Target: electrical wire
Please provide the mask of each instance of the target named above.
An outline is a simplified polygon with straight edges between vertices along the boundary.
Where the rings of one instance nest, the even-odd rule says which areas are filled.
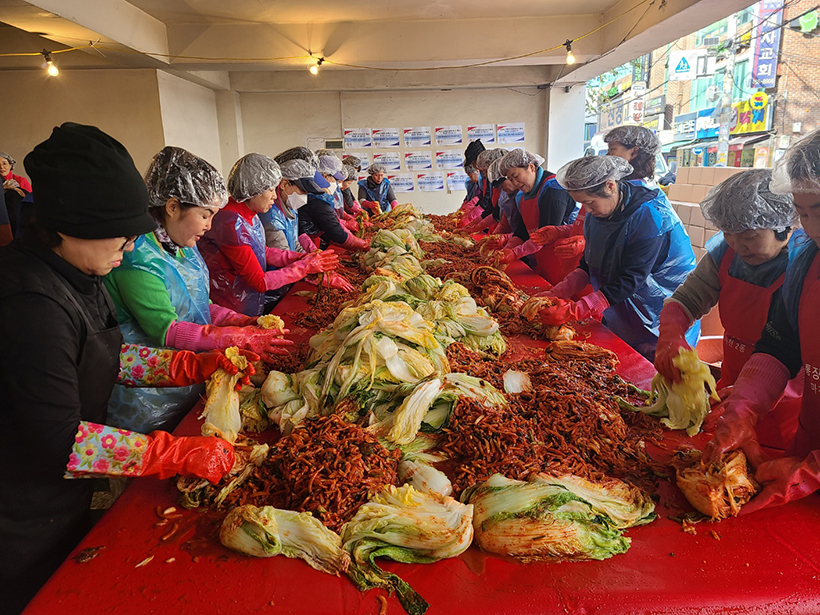
[[[5,53],[0,53],[0,57],[30,57],[43,56],[43,51],[38,52]],[[88,43],[90,44],[57,50],[47,52],[52,55],[86,49],[93,47],[94,43]]]

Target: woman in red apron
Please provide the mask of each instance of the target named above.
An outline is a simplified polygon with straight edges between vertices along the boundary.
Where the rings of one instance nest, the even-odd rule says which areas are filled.
[[[722,372],[718,390],[732,386],[751,355],[767,320],[773,296],[780,291],[789,259],[789,238],[797,220],[791,196],[773,194],[769,188],[771,174],[768,170],[756,169],[738,174],[716,186],[701,204],[704,217],[722,231],[707,242],[707,253],[666,305],[661,314],[658,348],[655,357],[656,369],[669,380],[679,381],[681,375],[671,362],[682,349],[690,350],[682,335],[691,325],[718,304],[724,330]],[[802,377],[790,384],[782,401],[768,417],[756,426],[760,444],[784,451],[796,431],[802,383]]]
[[[575,202],[563,188],[554,180],[554,174],[541,168],[544,158],[523,150],[513,150],[502,158],[499,171],[519,189],[516,200],[523,228],[513,228],[513,233],[518,236],[527,235],[522,244],[512,249],[506,248],[501,251],[498,258],[500,263],[508,263],[532,254],[535,261],[534,269],[552,285],[556,284],[577,266],[580,255],[574,260],[560,259],[555,253],[553,246],[538,247],[529,239],[529,233],[545,226],[554,226],[568,224],[574,221],[578,207]]]
[[[807,496],[820,488],[820,343],[820,320],[817,315],[820,304],[820,174],[820,131],[815,131],[794,145],[775,166],[771,187],[772,192],[793,194],[796,210],[808,238],[789,262],[781,292],[776,296],[753,355],[740,372],[716,429],[715,436],[703,452],[708,460],[717,460],[723,453],[739,448],[745,452],[753,467],[757,467],[756,479],[765,485],[764,490],[743,508],[743,513],[753,512],[767,506],[778,505]],[[789,380],[802,371],[806,378],[795,438],[788,448],[785,457],[765,462],[754,430],[781,397]]]

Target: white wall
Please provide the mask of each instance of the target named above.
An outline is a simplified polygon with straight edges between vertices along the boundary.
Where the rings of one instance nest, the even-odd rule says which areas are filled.
[[[308,144],[308,139],[319,137],[340,139],[344,128],[405,127],[461,124],[465,132],[468,124],[526,122],[526,141],[522,146],[544,155],[546,142],[546,116],[549,92],[532,88],[463,89],[448,91],[430,90],[396,91],[286,93],[241,93],[242,126],[246,153],[254,151],[272,156],[292,146]],[[412,202],[428,213],[446,213],[456,209],[464,197],[465,191],[433,193],[419,192],[417,186],[415,193],[397,194],[399,202]],[[464,149],[466,143],[451,149]],[[434,155],[436,148],[434,144],[430,149]],[[397,151],[404,153],[404,145]]]
[[[554,87],[550,93],[549,119],[548,126],[548,144],[546,160],[546,167],[555,172],[562,166],[570,161],[583,156],[583,150],[585,119],[585,85],[576,85],[567,93],[564,87]]]
[[[95,125],[121,142],[131,154],[140,173],[146,169],[152,157],[163,145],[162,121],[160,116],[156,72],[152,69],[126,70],[109,69],[91,70],[67,70],[61,70],[57,78],[48,77],[43,71],[0,71],[0,82],[4,83],[1,104],[0,125],[0,151],[6,151],[19,161],[15,172],[26,176],[22,159],[37,144],[49,137],[53,128],[67,121]]]
[[[231,169],[222,167],[215,94],[212,90],[205,88],[164,72],[156,72],[159,91],[159,100],[164,138],[164,144],[181,147],[206,160],[225,174]]]

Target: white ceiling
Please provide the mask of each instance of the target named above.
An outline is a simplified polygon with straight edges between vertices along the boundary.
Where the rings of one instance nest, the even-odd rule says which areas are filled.
[[[618,0],[491,0],[458,0],[425,2],[417,0],[360,0],[353,2],[334,0],[311,0],[303,2],[288,0],[130,0],[130,3],[168,25],[174,24],[231,22],[285,24],[331,23],[353,21],[450,20],[537,17],[547,17],[551,15],[588,14],[602,13],[617,4]]]

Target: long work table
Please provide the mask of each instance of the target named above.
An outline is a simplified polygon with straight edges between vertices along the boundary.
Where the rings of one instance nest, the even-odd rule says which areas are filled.
[[[628,552],[603,561],[525,564],[485,554],[473,545],[462,556],[426,565],[407,565],[381,560],[383,568],[397,573],[430,603],[429,614],[626,614],[820,614],[820,499],[815,495],[793,503],[717,523],[699,523],[695,534],[685,533],[679,523],[666,517],[687,507],[679,492],[665,481],[661,481],[656,522],[626,531],[633,542]],[[220,516],[187,510],[170,538],[168,525],[158,526],[158,512],[176,504],[178,494],[172,481],[136,479],[31,602],[26,615],[91,614],[143,615],[161,613],[192,615],[264,613],[319,614],[343,613],[374,615],[379,612],[381,589],[361,594],[347,577],[338,578],[314,570],[302,561],[284,558],[254,559],[223,548],[216,537]],[[619,374],[644,389],[655,373],[652,365],[599,323],[580,326],[589,341],[614,351],[620,359]],[[668,432],[662,446],[649,451],[660,460],[685,441],[703,447],[709,436],[703,433],[692,440],[677,432]],[[513,263],[507,273],[521,287],[541,287],[545,282],[520,263]],[[281,316],[308,309],[307,300],[291,291],[274,310]],[[177,428],[176,435],[198,435],[201,427],[196,407]],[[405,613],[395,597],[388,598],[388,614]],[[76,555],[98,546],[97,556],[83,563]],[[303,342],[312,332],[293,330],[293,336]],[[546,343],[522,338],[516,341],[542,348]],[[299,283],[294,290],[311,288]]]

